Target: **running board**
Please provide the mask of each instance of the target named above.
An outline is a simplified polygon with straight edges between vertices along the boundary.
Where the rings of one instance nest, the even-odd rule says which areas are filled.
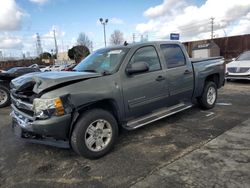
[[[194,105],[190,103],[187,104],[183,103],[181,103],[176,105],[175,105],[168,108],[160,109],[162,110],[157,111],[145,116],[129,121],[125,126],[127,129],[136,129],[140,127],[158,120],[169,116],[174,114],[192,107]]]

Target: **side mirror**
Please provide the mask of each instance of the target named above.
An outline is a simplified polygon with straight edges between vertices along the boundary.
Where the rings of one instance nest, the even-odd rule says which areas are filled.
[[[132,65],[126,68],[126,73],[130,75],[137,73],[147,72],[149,69],[149,67],[147,63],[142,61],[139,61],[132,64]]]

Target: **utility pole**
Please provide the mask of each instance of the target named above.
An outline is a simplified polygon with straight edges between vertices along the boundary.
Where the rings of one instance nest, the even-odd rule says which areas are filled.
[[[211,22],[211,41],[213,39],[214,35],[214,19],[216,19],[212,17],[210,18]]]
[[[105,26],[107,25],[108,21],[108,19],[105,19],[105,20],[102,18],[99,19],[99,20],[102,25],[103,25],[104,31],[104,36],[105,48],[106,46],[106,31]]]
[[[133,43],[135,43],[135,33],[132,34],[133,39]]]
[[[55,55],[57,59],[58,50],[58,47],[56,38],[55,29],[53,31],[54,35],[55,49]]]
[[[0,53],[0,61],[3,60],[3,54],[1,50]]]
[[[38,55],[42,54],[43,49],[42,51],[41,40],[39,34],[40,33],[36,33],[37,42],[36,43],[37,55],[40,56]]]
[[[144,37],[145,36],[141,35],[141,42],[143,42]]]

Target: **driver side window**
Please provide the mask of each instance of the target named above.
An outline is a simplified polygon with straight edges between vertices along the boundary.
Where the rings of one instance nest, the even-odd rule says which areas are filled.
[[[130,60],[128,64],[128,66],[129,66],[136,62],[143,62],[147,63],[147,64],[149,68],[149,72],[152,71],[161,70],[161,66],[160,63],[159,58],[155,49],[153,46],[146,46],[148,47],[143,47],[138,49],[134,54]]]

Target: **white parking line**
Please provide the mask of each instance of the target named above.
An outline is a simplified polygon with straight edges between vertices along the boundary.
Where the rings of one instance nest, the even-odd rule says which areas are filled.
[[[233,104],[231,103],[216,103],[216,105],[227,106],[229,106]]]
[[[208,113],[206,116],[208,117],[212,115],[214,115],[214,113],[212,112]]]

